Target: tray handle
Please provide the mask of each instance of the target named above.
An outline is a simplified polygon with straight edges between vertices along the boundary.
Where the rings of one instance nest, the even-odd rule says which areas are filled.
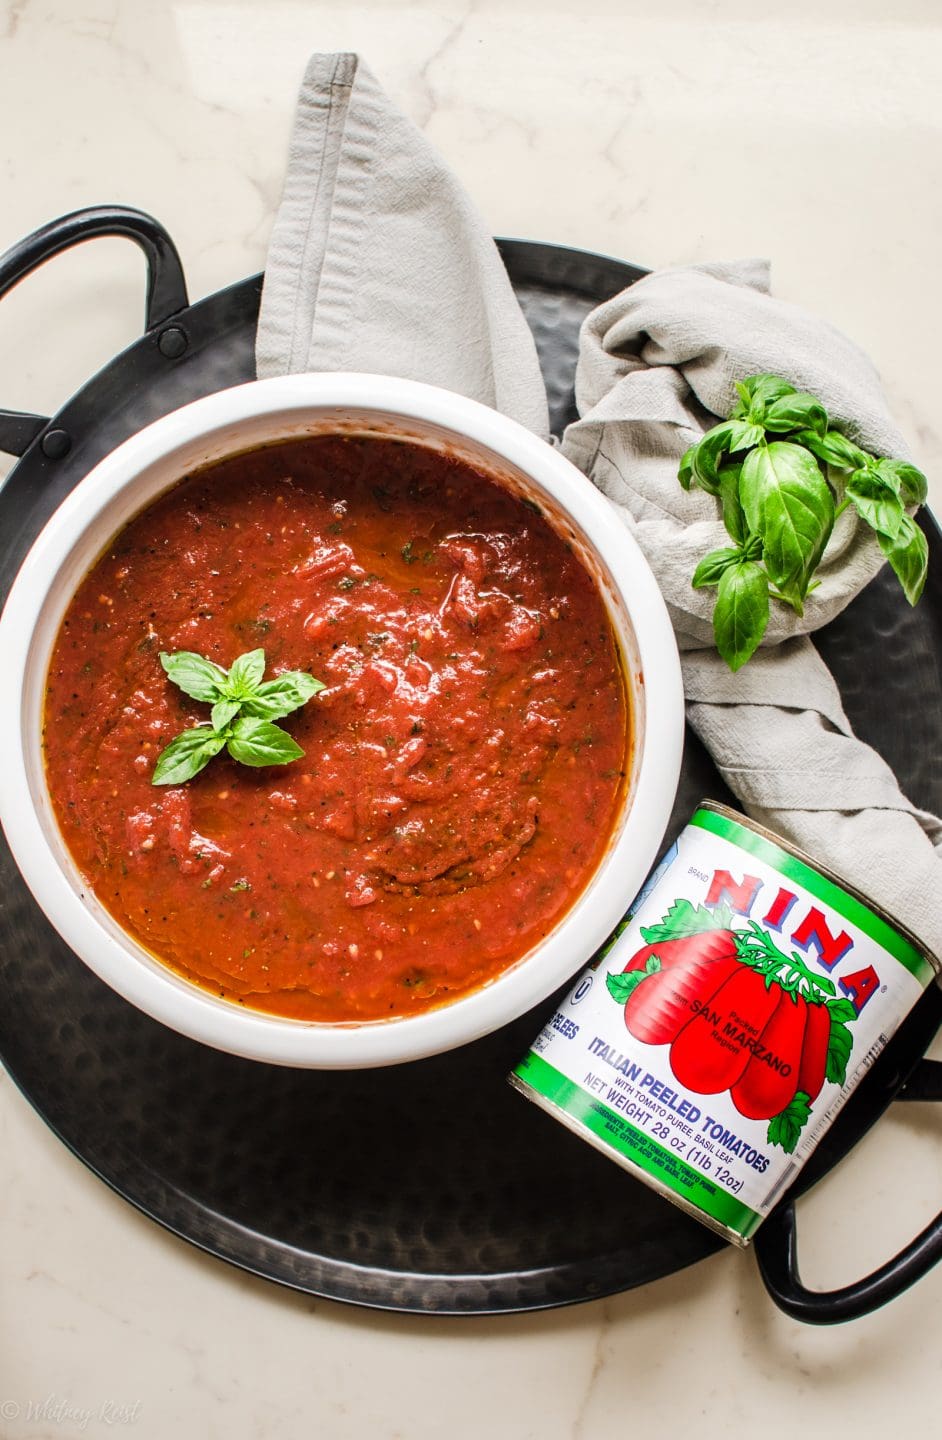
[[[158,327],[188,305],[187,290],[180,257],[168,233],[155,218],[134,208],[115,205],[100,205],[82,209],[63,216],[38,229],[0,256],[0,298],[33,271],[57,254],[94,238],[105,236],[123,236],[135,242],[144,252],[147,265],[145,328],[148,332]],[[20,457],[49,423],[50,418],[23,412],[0,410],[0,450]],[[50,446],[50,459],[66,451],[68,443],[66,438]]]
[[[789,1317],[810,1324],[832,1324],[860,1318],[898,1297],[942,1259],[942,1213],[937,1216],[912,1242],[886,1263],[856,1283],[828,1292],[811,1290],[802,1283],[798,1262],[797,1227],[794,1201],[785,1198],[766,1219],[756,1237],[755,1250],[762,1279],[771,1298]],[[924,1059],[918,1064],[897,1099],[901,1100],[942,1101],[942,1062]]]

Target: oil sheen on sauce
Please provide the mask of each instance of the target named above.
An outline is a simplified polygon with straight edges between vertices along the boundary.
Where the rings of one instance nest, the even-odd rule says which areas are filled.
[[[129,523],[87,575],[68,608],[51,657],[46,704],[45,751],[49,787],[64,840],[97,898],[121,925],[169,967],[212,992],[255,1009],[317,1021],[369,1020],[420,1012],[482,986],[519,959],[550,931],[587,885],[610,838],[624,788],[630,742],[625,690],[615,638],[597,587],[575,555],[538,511],[462,461],[416,444],[375,437],[326,436],[279,444],[231,458],[182,481]],[[208,709],[168,683],[159,652],[196,651],[224,666],[255,647],[265,648],[267,678],[289,668],[310,671],[328,687],[282,724],[306,752],[291,765],[252,770],[222,754],[188,784],[163,788],[150,783],[156,756],[181,729],[208,719]]]

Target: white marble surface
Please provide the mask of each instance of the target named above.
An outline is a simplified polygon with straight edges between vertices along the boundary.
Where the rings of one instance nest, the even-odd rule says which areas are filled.
[[[827,314],[874,355],[916,456],[942,497],[942,425],[938,413],[940,299],[942,17],[932,0],[801,0],[764,10],[749,0],[539,0],[330,3],[317,0],[0,0],[1,249],[49,218],[89,202],[122,201],[158,214],[179,244],[194,297],[260,269],[279,190],[296,86],[310,50],[357,48],[458,170],[494,231],[582,245],[653,265],[746,253],[771,254],[777,292]],[[454,1322],[370,1314],[290,1295],[200,1255],[135,1213],[71,1158],[5,1078],[0,1079],[0,1136],[6,1177],[0,1219],[0,1434],[15,1438],[130,1432],[136,1437],[334,1437],[585,1440],[608,1435],[761,1432],[771,1440],[844,1428],[872,1437],[901,1422],[934,1434],[942,1391],[936,1328],[942,1269],[886,1311],[849,1327],[814,1332],[787,1321],[767,1303],[750,1256],[727,1252],[677,1277],[610,1300],[539,1316]],[[127,244],[106,240],[63,258],[1,303],[0,398],[5,406],[51,410],[138,331],[142,308],[141,258]],[[938,1206],[942,1155],[939,1117],[918,1105],[890,1115],[844,1167],[801,1206],[805,1267],[821,1285],[841,1283],[872,1267],[923,1225]]]

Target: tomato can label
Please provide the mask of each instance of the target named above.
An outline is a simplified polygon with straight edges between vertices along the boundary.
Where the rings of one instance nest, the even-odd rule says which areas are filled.
[[[705,802],[646,883],[629,913],[511,1074],[511,1083],[628,1169],[736,1244],[744,1245],[804,1164],[837,1113],[937,972],[937,963],[915,941],[850,888],[766,831],[724,807]]]

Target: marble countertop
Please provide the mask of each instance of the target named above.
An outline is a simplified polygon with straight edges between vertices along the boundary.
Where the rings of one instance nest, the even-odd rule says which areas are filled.
[[[875,359],[915,456],[942,497],[942,428],[936,419],[942,289],[939,83],[942,78],[942,19],[929,0],[864,0],[799,0],[764,13],[748,0],[581,0],[363,0],[149,0],[0,0],[0,131],[5,135],[0,250],[58,213],[109,200],[154,212],[175,236],[194,299],[261,269],[280,188],[296,89],[310,51],[356,48],[454,166],[494,231],[603,250],[651,267],[755,253],[771,256],[776,293],[819,311],[858,340]],[[0,1080],[0,1134],[7,1182],[0,1214],[0,1434],[11,1439],[125,1432],[144,1439],[315,1435],[320,1440],[468,1440],[478,1436],[578,1440],[651,1429],[718,1436],[759,1427],[767,1440],[843,1429],[874,1437],[904,1417],[914,1430],[937,1418],[940,1375],[935,1323],[942,1294],[942,1267],[888,1309],[855,1324],[819,1332],[788,1321],[767,1300],[751,1255],[727,1251],[666,1281],[569,1310],[500,1319],[443,1320],[372,1313],[287,1293],[202,1255],[133,1211],[70,1156],[4,1075]],[[0,398],[6,407],[50,412],[140,330],[143,266],[134,247],[109,239],[62,257],[0,306]],[[895,1109],[845,1164],[801,1204],[802,1265],[812,1283],[834,1287],[874,1267],[925,1225],[938,1206],[942,1132],[930,1106]]]

